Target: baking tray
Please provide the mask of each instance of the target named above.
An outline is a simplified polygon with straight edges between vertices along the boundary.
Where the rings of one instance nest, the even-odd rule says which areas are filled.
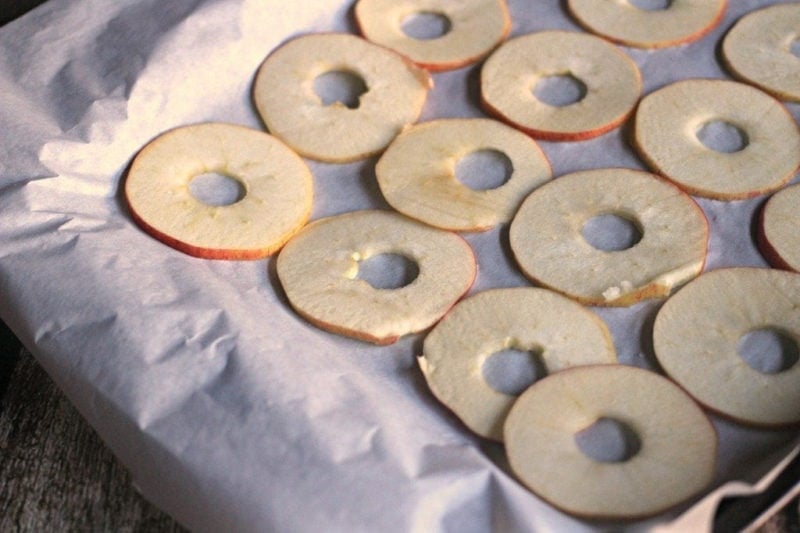
[[[202,260],[186,256],[147,236],[131,221],[119,188],[133,155],[160,132],[184,124],[219,120],[263,129],[250,99],[254,72],[268,52],[290,36],[313,31],[354,31],[351,2],[327,0],[288,3],[265,0],[109,1],[51,0],[0,30],[0,136],[0,315],[130,471],[141,493],[189,528],[200,530],[454,530],[463,531],[594,530],[615,524],[586,522],[561,513],[530,494],[509,473],[501,446],[473,436],[430,393],[415,362],[423,335],[411,335],[388,347],[378,347],[326,333],[308,325],[290,310],[276,278],[274,259],[242,262]],[[728,78],[717,57],[719,37],[744,13],[771,2],[744,0],[730,3],[723,22],[700,42],[652,52],[624,48],[641,68],[645,94],[676,79],[691,77]],[[735,479],[749,485],[767,472],[797,443],[797,430],[763,431],[715,419],[720,437],[720,457],[713,489]],[[313,219],[361,208],[388,208],[375,184],[374,158],[342,166],[309,162],[316,180]],[[707,268],[735,265],[766,266],[751,238],[752,218],[763,198],[737,202],[699,201],[710,221],[711,239]],[[556,176],[580,169],[608,167],[644,168],[629,144],[626,125],[597,139],[574,143],[541,143]],[[654,368],[649,333],[660,302],[650,301],[624,309],[595,309],[610,327],[622,363]],[[479,274],[472,290],[529,285],[509,257],[506,226],[465,236],[478,256]],[[479,65],[439,74],[421,118],[482,116],[476,88]],[[553,28],[579,30],[559,0],[509,1],[513,35]],[[702,507],[690,502],[672,512],[624,527],[633,530],[661,526]],[[697,523],[707,524],[714,512],[705,510]]]

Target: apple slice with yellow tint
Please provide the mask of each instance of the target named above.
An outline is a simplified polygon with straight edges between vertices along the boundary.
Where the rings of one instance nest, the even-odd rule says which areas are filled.
[[[274,253],[305,224],[310,215],[313,192],[312,176],[306,163],[284,143],[262,131],[225,123],[205,123],[176,128],[160,135],[145,146],[134,158],[124,184],[124,194],[133,218],[146,232],[170,246],[193,256],[214,259],[257,259]],[[212,185],[206,199],[200,194],[195,194],[193,184],[210,176]],[[232,186],[233,194],[225,195],[225,183]]]
[[[760,249],[768,261],[778,268],[800,272],[800,216],[800,184],[796,184],[777,192],[766,202],[759,214],[758,242]]]
[[[564,31],[542,31],[512,38],[495,50],[485,61],[480,74],[481,101],[487,111],[536,138],[559,141],[578,141],[598,136],[619,126],[631,113],[641,94],[641,78],[637,65],[617,47],[598,37],[584,33]],[[557,98],[547,88],[555,82],[572,87],[574,94],[568,99]]]
[[[553,374],[537,382],[521,395],[511,409],[504,426],[505,446],[512,470],[530,490],[551,504],[571,514],[591,518],[620,519],[642,518],[663,512],[698,494],[710,484],[714,476],[717,451],[716,431],[703,410],[678,386],[668,379],[651,371],[625,365],[595,365],[570,368]]]
[[[407,126],[418,119],[433,81],[428,73],[397,53],[355,35],[332,33],[304,35],[291,39],[270,53],[257,71],[253,91],[254,104],[270,132],[281,139],[303,156],[328,162],[347,162],[365,158],[380,152]],[[347,101],[323,99],[316,88],[321,77],[336,75],[356,91]]]
[[[359,0],[355,5],[355,20],[362,34],[371,41],[394,50],[407,57],[419,66],[432,71],[452,70],[475,62],[483,57],[504,40],[511,28],[511,20],[505,0],[471,0],[455,2],[451,0]]]
[[[800,339],[800,274],[775,269],[736,267],[713,270],[701,275],[671,297],[658,312],[654,325],[654,348],[658,361],[665,372],[701,403],[710,409],[738,421],[763,426],[781,426],[800,422],[800,364],[798,360],[798,343]]]
[[[365,210],[319,219],[309,224],[282,249],[277,261],[277,273],[289,301],[298,314],[322,329],[377,344],[389,344],[406,334],[422,331],[440,319],[471,286],[476,274],[475,257],[469,244],[457,234],[434,228],[394,212],[377,210]],[[364,273],[372,261],[397,258],[408,267],[399,279],[371,280]]]
[[[498,121],[477,118],[473,119],[441,119],[414,125],[399,135],[381,156],[376,166],[377,181],[384,196],[392,207],[411,217],[436,227],[457,231],[481,231],[509,221],[525,197],[538,186],[551,179],[552,174],[548,160],[535,141],[523,133]],[[474,165],[473,173],[481,176],[470,176],[470,165]]]

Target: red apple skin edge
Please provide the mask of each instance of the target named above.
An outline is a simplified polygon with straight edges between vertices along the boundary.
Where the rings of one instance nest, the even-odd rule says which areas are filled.
[[[785,261],[767,238],[764,226],[764,211],[767,209],[768,201],[762,204],[759,208],[757,218],[756,240],[758,248],[762,255],[774,268],[794,272],[800,272],[800,271],[795,269]]]
[[[525,133],[534,139],[548,141],[553,141],[574,142],[588,140],[600,136],[613,130],[625,122],[632,114],[632,110],[609,122],[591,130],[569,133],[549,131],[523,127],[513,121],[486,101],[481,95],[481,104],[486,112],[506,124]]]
[[[276,252],[298,231],[306,224],[310,215],[310,210],[306,213],[304,221],[292,232],[284,236],[282,240],[273,246],[257,249],[243,249],[205,248],[192,245],[165,234],[156,229],[144,221],[131,207],[126,197],[126,204],[133,220],[143,230],[152,237],[166,245],[191,256],[204,259],[223,260],[257,260],[270,256]]]

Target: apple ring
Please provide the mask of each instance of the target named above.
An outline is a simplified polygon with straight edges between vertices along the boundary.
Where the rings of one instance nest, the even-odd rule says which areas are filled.
[[[800,5],[793,3],[770,6],[750,13],[739,20],[725,36],[722,46],[722,57],[727,67],[737,78],[755,85],[776,97],[785,100],[800,102],[800,62],[792,50],[792,45],[797,41],[800,25]]]
[[[457,234],[433,228],[390,211],[366,210],[353,212],[317,220],[308,225],[283,247],[277,261],[277,274],[292,307],[305,319],[325,330],[378,344],[389,344],[406,334],[426,329],[439,319],[471,286],[476,274],[475,256],[467,242]],[[412,282],[396,289],[377,288],[359,277],[359,263],[384,254],[400,255],[418,265],[418,274]]]
[[[256,107],[270,132],[281,139],[303,156],[324,161],[343,162],[358,160],[382,151],[403,128],[418,119],[432,84],[429,74],[395,52],[369,42],[362,38],[346,34],[327,33],[299,36],[285,43],[270,54],[261,65],[255,77],[253,95]],[[343,72],[362,80],[366,87],[354,109],[337,101],[326,106],[314,89],[316,77],[333,72]]]
[[[481,70],[480,83],[482,102],[489,112],[536,138],[551,140],[573,141],[591,138],[610,131],[622,123],[632,111],[640,96],[642,84],[638,68],[632,60],[613,45],[595,36],[576,32],[558,31],[542,31],[513,38],[502,45],[487,58]],[[550,105],[538,99],[533,91],[540,80],[555,76],[569,76],[586,87],[585,94],[576,102],[566,105]]]
[[[306,223],[310,215],[313,191],[312,176],[304,161],[280,141],[264,132],[236,125],[220,123],[206,123],[176,128],[160,135],[145,146],[133,160],[124,185],[124,194],[133,219],[148,233],[165,244],[193,256],[214,259],[256,259],[272,254]],[[229,205],[211,205],[196,198],[189,187],[193,179],[207,173],[217,173],[236,180],[244,190],[244,197]]]
[[[800,423],[800,363],[795,362],[774,372],[763,372],[750,365],[741,352],[741,343],[745,335],[754,331],[767,330],[785,339],[788,345],[794,344],[795,353],[800,336],[800,274],[775,269],[739,267],[719,269],[705,273],[672,296],[659,311],[655,319],[653,337],[656,356],[664,371],[701,403],[714,411],[736,420],[757,425],[776,426]]]
[[[644,299],[668,296],[673,288],[698,275],[704,267],[708,240],[708,223],[701,209],[691,197],[666,181],[645,172],[627,169],[599,169],[577,172],[559,177],[537,189],[524,201],[510,225],[510,245],[515,258],[524,274],[535,282],[589,305],[627,306]],[[583,228],[592,218],[603,215],[613,215],[628,221],[636,227],[642,235],[640,240],[627,249],[605,250],[594,247],[583,235]]]
[[[487,382],[482,371],[484,363],[491,355],[510,349],[533,352],[540,355],[546,371],[552,373],[574,365],[616,363],[616,356],[613,341],[604,322],[592,312],[569,299],[546,289],[522,288],[484,290],[461,301],[443,318],[425,338],[422,355],[417,360],[433,394],[451,410],[475,433],[501,442],[503,423],[517,396],[498,391]]]
[[[759,246],[768,261],[778,268],[800,272],[800,233],[798,229],[800,225],[800,213],[797,208],[800,204],[800,184],[795,184],[776,193],[768,200],[760,212],[758,238]]]
[[[596,365],[571,368],[551,375],[537,382],[519,397],[511,409],[504,427],[505,446],[511,469],[530,490],[554,506],[572,514],[589,518],[620,519],[644,518],[665,511],[702,492],[713,481],[718,446],[716,430],[702,409],[678,386],[666,378],[648,370],[624,365]],[[618,424],[633,435],[637,444],[619,458],[593,458],[580,447],[579,435],[605,420]]]
[[[414,125],[399,135],[382,155],[376,166],[377,181],[386,200],[396,209],[406,215],[436,227],[457,231],[482,231],[510,220],[521,202],[532,190],[552,177],[549,162],[535,141],[515,129],[493,120],[476,118],[472,119],[442,119]],[[493,150],[504,154],[511,163],[512,170],[507,181],[498,187],[484,190],[473,189],[456,180],[456,166],[460,158],[482,150]]]
[[[479,60],[505,39],[512,25],[505,0],[476,0],[457,2],[449,0],[359,0],[355,6],[355,18],[361,32],[368,40],[399,52],[423,68],[433,71],[449,70],[459,68]],[[409,36],[403,30],[403,22],[416,14],[434,14],[445,18],[451,26],[442,36],[429,39],[420,39]]]
[[[659,48],[684,44],[700,39],[718,25],[724,14],[727,0],[671,0],[664,9],[641,9],[628,0],[600,2],[594,0],[568,0],[568,9],[576,21],[587,30],[600,35],[616,43],[639,48]]]
[[[696,79],[679,81],[651,93],[642,99],[635,116],[634,145],[650,167],[691,194],[721,200],[746,199],[778,189],[790,180],[800,164],[800,133],[793,117],[781,103],[760,90],[745,84],[726,80]],[[708,147],[697,137],[703,128],[714,123],[722,123],[738,131],[742,142],[730,151],[718,151]]]

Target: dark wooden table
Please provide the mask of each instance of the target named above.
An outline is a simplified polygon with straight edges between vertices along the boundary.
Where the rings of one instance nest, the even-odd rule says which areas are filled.
[[[24,349],[4,324],[0,321],[0,532],[32,531],[182,531],[181,527],[168,516],[143,499],[134,489],[129,475],[38,364],[30,353]]]

